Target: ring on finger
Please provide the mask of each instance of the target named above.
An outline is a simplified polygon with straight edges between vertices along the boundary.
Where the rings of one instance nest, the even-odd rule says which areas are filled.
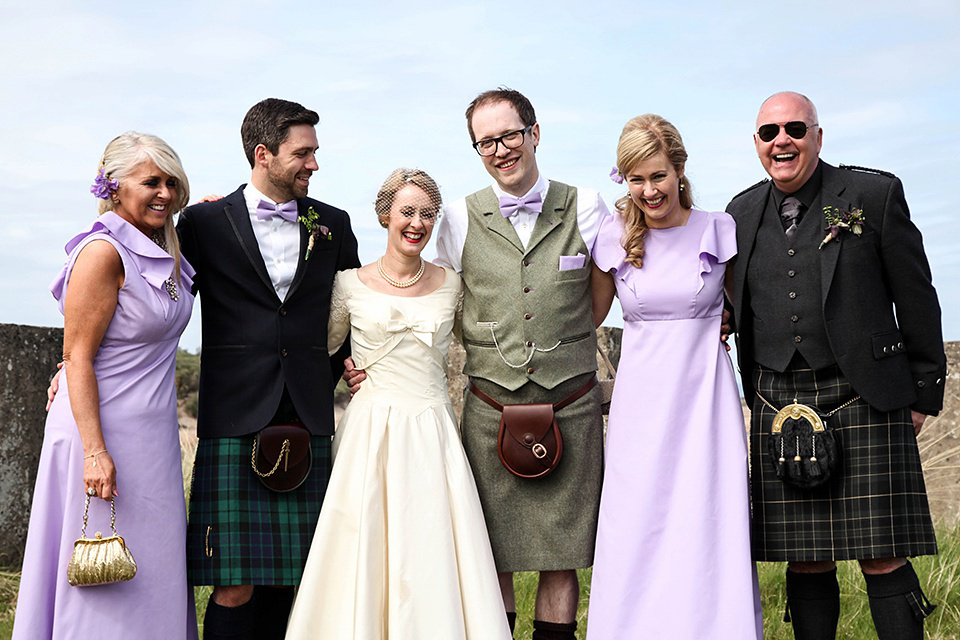
[[[97,495],[97,492],[93,487],[89,487],[86,492],[88,496],[93,497]]]

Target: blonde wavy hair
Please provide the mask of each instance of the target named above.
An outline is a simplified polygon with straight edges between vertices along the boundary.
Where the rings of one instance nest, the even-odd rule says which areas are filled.
[[[637,164],[663,152],[678,173],[682,170],[687,159],[687,153],[678,130],[667,120],[657,114],[646,114],[632,118],[627,122],[622,131],[617,148],[617,168],[624,178]],[[648,229],[642,210],[631,198],[629,192],[615,202],[615,206],[622,218],[624,229],[622,244],[626,252],[626,261],[639,269],[643,266],[644,242]],[[691,184],[685,174],[680,181],[679,203],[685,210],[693,207]]]
[[[174,269],[171,274],[175,281],[179,282],[181,256],[179,242],[172,215],[180,212],[189,203],[189,183],[178,154],[164,141],[157,136],[132,131],[121,134],[109,142],[102,156],[99,167],[107,178],[121,183],[137,166],[147,160],[151,161],[161,170],[177,180],[177,199],[171,203],[174,213],[169,215],[161,232],[166,245],[166,250],[174,259]],[[114,210],[117,204],[113,198],[99,199],[98,210],[99,214]]]

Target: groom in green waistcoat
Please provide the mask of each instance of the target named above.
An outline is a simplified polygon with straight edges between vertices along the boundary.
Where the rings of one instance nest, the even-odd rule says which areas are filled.
[[[466,351],[465,373],[470,377],[470,392],[465,393],[461,429],[463,445],[474,472],[497,567],[507,617],[513,630],[516,618],[513,572],[539,571],[533,640],[574,640],[579,593],[576,569],[592,566],[602,477],[603,443],[600,388],[596,386],[596,345],[590,281],[590,251],[607,208],[597,192],[545,179],[538,170],[535,154],[541,132],[531,102],[517,91],[503,88],[480,93],[467,108],[466,119],[473,146],[495,183],[447,206],[437,229],[437,263],[455,269],[463,278],[462,342]],[[564,442],[560,464],[549,475],[525,480],[510,473],[499,460],[497,444],[501,414],[487,402],[501,405],[569,403],[555,413]],[[344,378],[354,391],[366,376],[348,361]]]
[[[465,372],[474,386],[500,404],[557,403],[594,382],[596,366],[596,338],[591,307],[590,251],[603,216],[610,214],[597,192],[546,179],[538,170],[535,153],[541,133],[530,101],[516,90],[500,89],[482,92],[467,108],[466,119],[473,146],[495,183],[448,206],[438,227],[438,263],[453,267],[464,280],[462,339],[466,352]],[[461,429],[464,447],[475,475],[498,570],[505,606],[512,627],[515,621],[514,571],[539,571],[533,640],[573,640],[579,592],[576,569],[592,565],[601,485],[603,438],[599,387],[594,387],[556,414],[564,445],[560,465],[547,476],[531,479],[514,476],[500,463],[496,447],[501,414],[472,392],[465,395]]]

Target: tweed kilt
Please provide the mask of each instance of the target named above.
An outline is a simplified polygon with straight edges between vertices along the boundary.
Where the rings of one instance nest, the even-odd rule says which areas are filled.
[[[601,392],[599,385],[556,414],[563,441],[563,456],[557,468],[548,476],[532,479],[517,478],[503,467],[497,453],[497,439],[501,414],[470,392],[465,390],[461,430],[464,448],[474,473],[490,537],[497,569],[501,572],[563,570],[589,567],[593,562],[603,464],[603,428],[600,408]],[[473,378],[480,389],[502,404],[556,403],[580,388],[595,374],[590,373],[565,381],[550,391],[530,381],[513,393],[485,379]]]
[[[919,454],[909,408],[883,413],[859,400],[833,414],[827,421],[840,443],[842,462],[840,473],[826,486],[811,490],[795,489],[778,479],[766,450],[775,412],[755,397],[752,404],[750,445],[753,555],[757,561],[818,561],[887,558],[937,554],[937,545],[929,510]],[[857,395],[836,365],[816,371],[806,368],[794,368],[782,373],[758,365],[752,374],[756,390],[778,409],[796,400],[828,413]]]
[[[283,493],[273,492],[261,484],[251,467],[251,451],[254,435],[240,437],[200,439],[194,465],[187,532],[188,581],[193,585],[263,585],[274,586],[299,584],[331,472],[331,438],[327,436],[311,436],[313,466],[304,484],[294,491]]]

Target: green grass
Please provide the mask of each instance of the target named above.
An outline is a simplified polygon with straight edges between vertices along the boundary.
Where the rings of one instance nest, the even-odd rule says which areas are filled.
[[[950,527],[938,526],[939,556],[913,559],[913,563],[926,593],[931,601],[939,606],[926,623],[926,639],[931,640],[960,640],[960,524]],[[839,576],[841,588],[841,619],[837,637],[846,640],[875,638],[862,576],[856,564],[851,562],[840,563]],[[764,613],[764,636],[766,640],[792,640],[793,636],[789,623],[782,622],[785,598],[784,589],[784,564],[761,563],[758,568]],[[521,573],[516,576],[516,586],[518,618],[516,638],[528,640],[531,636],[536,587],[536,573]],[[17,586],[19,582],[19,572],[0,572],[0,640],[9,639],[11,635]],[[590,570],[581,570],[579,574],[581,590],[577,638],[585,638],[587,608],[590,586]],[[198,620],[202,618],[210,591],[209,587],[196,588]]]

